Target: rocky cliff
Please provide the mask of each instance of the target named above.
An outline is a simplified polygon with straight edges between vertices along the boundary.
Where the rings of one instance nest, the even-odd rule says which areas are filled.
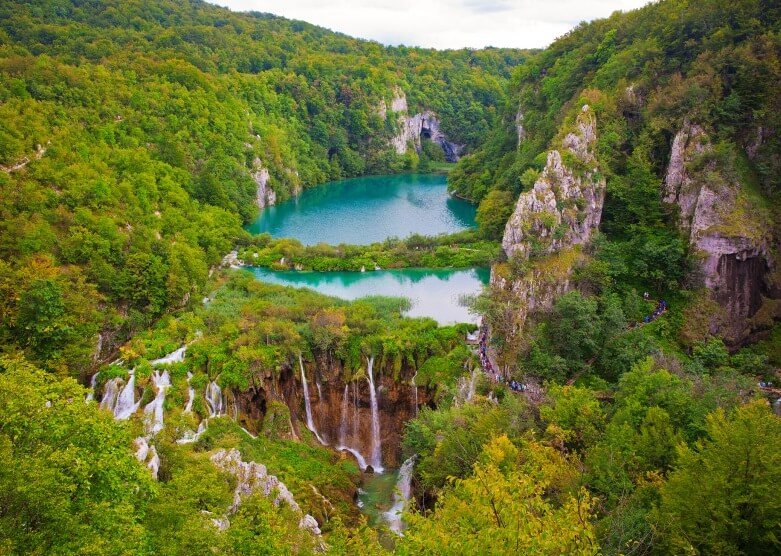
[[[255,158],[253,162],[253,171],[250,173],[257,186],[256,201],[259,208],[276,205],[276,193],[268,184],[270,177],[268,169],[262,166],[262,162],[259,158]]]
[[[421,139],[427,138],[439,145],[445,153],[445,159],[449,162],[457,162],[464,149],[464,145],[459,145],[449,141],[440,129],[440,123],[436,115],[431,111],[426,111],[409,115],[406,97],[401,89],[396,89],[391,104],[391,113],[397,116],[398,133],[390,140],[398,155],[406,153],[409,145],[413,146],[417,152],[421,153]],[[379,110],[379,112],[383,118],[387,117],[387,109],[384,100]]]
[[[549,255],[567,247],[587,243],[600,222],[605,193],[605,180],[600,174],[594,152],[596,137],[596,121],[588,105],[584,105],[576,119],[574,129],[565,135],[561,143],[562,149],[554,149],[548,152],[546,166],[531,190],[520,195],[513,213],[506,225],[502,245],[508,257],[522,257],[527,258],[531,255]]]
[[[717,153],[704,127],[685,120],[674,138],[664,183],[663,199],[666,203],[677,210],[679,226],[688,236],[697,259],[703,283],[723,311],[711,316],[711,333],[721,335],[729,345],[738,345],[769,324],[768,320],[781,317],[781,305],[772,301],[781,297],[773,246],[771,215],[762,197],[735,168],[729,153]]]
[[[507,307],[512,307],[511,316],[502,326],[502,333],[511,337],[520,334],[529,315],[535,311],[549,310],[555,298],[571,289],[571,272],[584,258],[581,246],[588,243],[601,220],[606,184],[599,170],[599,165],[594,152],[597,136],[595,115],[588,105],[584,105],[576,115],[570,130],[558,141],[558,148],[548,151],[546,165],[531,190],[520,194],[513,213],[506,225],[502,245],[515,270],[511,270],[507,264],[495,265],[492,271],[491,285],[496,295],[506,299]]]

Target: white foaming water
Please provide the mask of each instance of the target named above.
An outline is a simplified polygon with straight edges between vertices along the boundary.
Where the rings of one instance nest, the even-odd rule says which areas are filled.
[[[192,443],[198,440],[201,435],[207,430],[208,419],[203,419],[199,424],[198,428],[196,432],[189,430],[185,432],[181,439],[177,440],[177,444],[185,444]]]
[[[154,445],[149,448],[149,452],[151,455],[150,459],[147,465],[147,467],[151,472],[154,479],[157,481],[160,464],[160,459],[155,447]]]
[[[180,362],[184,360],[187,345],[181,347],[169,354],[162,358],[153,360],[149,363],[153,366],[162,365],[169,365],[173,363]]]
[[[188,395],[188,400],[183,413],[187,413],[191,412],[195,394],[195,390],[190,384],[191,379],[193,375],[189,370],[187,373]]]
[[[123,382],[121,378],[116,377],[106,382],[104,386],[102,399],[99,405],[101,408],[109,410],[110,412],[114,413],[118,396]]]
[[[346,443],[348,428],[349,400],[349,388],[348,384],[345,384],[342,403],[341,406],[341,417],[339,437],[339,442],[343,447]]]
[[[124,387],[118,395],[114,409],[114,414],[116,419],[123,420],[128,418],[139,409],[140,401],[136,402],[135,399],[135,379],[134,370],[129,370],[129,378]]]
[[[368,465],[364,457],[355,449],[345,446],[340,446],[336,448],[341,451],[346,451],[352,454],[355,458],[361,470],[365,470]]]
[[[210,417],[215,417],[221,415],[223,407],[222,392],[216,381],[212,381],[206,386],[205,396],[210,408]]]
[[[414,455],[404,462],[400,468],[395,490],[394,495],[394,502],[391,508],[383,514],[391,531],[401,536],[402,534],[402,514],[406,505],[410,499],[411,491],[411,482],[416,456]]]
[[[144,413],[152,415],[152,420],[147,426],[147,432],[153,436],[163,428],[165,392],[171,385],[169,373],[166,369],[161,375],[157,371],[153,371],[152,380],[157,389],[157,393],[155,399],[144,408]]]
[[[301,355],[299,353],[299,361],[305,402],[306,424],[309,429],[315,436],[322,445],[327,445],[325,441],[321,437],[317,431],[313,420],[308,387]]]
[[[417,369],[416,371],[412,378],[411,383],[414,395],[415,413],[416,417],[418,414],[418,391],[416,383],[416,378],[418,374]]]
[[[94,400],[94,395],[99,373],[95,373],[91,378],[90,383],[90,390],[87,395],[85,401],[88,402]]]
[[[369,381],[370,391],[371,417],[372,432],[370,462],[372,467],[376,473],[382,473],[384,470],[381,463],[381,449],[380,424],[376,391],[373,376],[373,369],[374,357],[367,358],[368,364],[368,375],[367,380]]]

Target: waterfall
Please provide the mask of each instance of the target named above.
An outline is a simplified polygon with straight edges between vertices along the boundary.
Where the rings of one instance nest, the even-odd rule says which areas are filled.
[[[358,425],[359,427],[359,419],[357,397],[357,382],[353,382],[353,409],[352,432],[352,438],[358,438],[359,432]]]
[[[135,382],[134,369],[129,372],[129,377],[128,381],[117,397],[116,404],[114,408],[114,414],[116,419],[123,420],[129,418],[132,414],[136,412],[140,404],[140,400],[135,403]]]
[[[195,390],[190,384],[191,379],[193,375],[189,370],[187,373],[188,395],[188,400],[183,413],[187,413],[191,412],[195,394]]]
[[[95,390],[98,378],[99,372],[94,374],[91,378],[90,383],[90,390],[87,395],[85,401],[88,402],[94,400]]]
[[[365,470],[367,466],[367,463],[364,457],[355,449],[346,446],[342,446],[338,449],[344,450],[352,454],[356,459],[359,466],[361,470]]]
[[[349,397],[349,385],[345,384],[341,409],[341,419],[339,435],[339,442],[341,446],[345,446],[348,430],[348,424],[349,402],[348,395]]]
[[[154,479],[157,481],[160,464],[160,459],[155,447],[154,445],[149,448],[149,452],[151,455],[150,460],[147,465],[147,467],[151,472]]]
[[[184,359],[186,349],[186,345],[177,349],[171,353],[162,358],[150,361],[151,366],[164,365],[169,365],[178,362],[182,362]]]
[[[199,438],[206,430],[208,422],[208,419],[203,419],[200,423],[198,428],[196,432],[189,430],[185,432],[181,439],[176,440],[178,444],[183,444],[192,443],[198,440]]]
[[[121,378],[117,377],[106,382],[104,386],[102,399],[99,405],[101,408],[106,409],[113,413],[114,413],[119,393],[123,382]]]
[[[223,406],[222,395],[222,391],[216,381],[212,381],[206,386],[205,396],[210,409],[210,413],[209,417],[215,417],[221,415]]]
[[[151,422],[147,426],[147,431],[150,435],[154,435],[163,428],[165,394],[167,389],[171,386],[169,373],[166,369],[161,375],[158,371],[153,371],[152,380],[157,390],[156,398],[143,409],[146,414],[151,414],[152,418]]]
[[[457,398],[456,401],[457,405],[464,403],[471,402],[475,394],[477,380],[480,374],[480,368],[476,367],[469,378],[463,377],[459,378]]]
[[[417,418],[418,412],[418,391],[417,386],[415,381],[418,374],[417,369],[411,380],[411,384],[413,391],[414,399],[415,415]]]
[[[400,468],[395,490],[394,495],[394,502],[390,510],[384,513],[384,517],[388,523],[390,530],[399,535],[402,535],[402,513],[406,505],[410,499],[412,474],[416,457],[415,454],[404,462]]]
[[[339,444],[336,450],[343,450],[352,454],[355,458],[361,470],[365,470],[367,466],[367,462],[363,456],[357,449],[347,446],[347,438],[349,433],[350,407],[350,403],[349,384],[345,384],[341,408],[341,418],[339,436]],[[358,438],[357,427],[358,422],[357,405],[357,392],[356,385],[353,381],[353,417],[352,438]]]
[[[316,373],[316,379],[315,377],[316,382],[316,386],[318,393],[318,404],[321,404],[323,399],[322,395],[321,386],[321,385],[318,378]]]
[[[381,454],[380,422],[379,418],[377,396],[373,376],[373,369],[374,357],[367,358],[368,364],[368,375],[367,379],[369,383],[370,389],[371,417],[372,432],[371,439],[371,448],[370,463],[375,472],[382,473]]]
[[[156,449],[154,446],[150,446],[147,439],[143,437],[139,437],[134,440],[134,442],[136,449],[135,456],[139,462],[146,465],[146,466],[151,472],[154,479],[157,481],[160,464],[160,459]]]
[[[299,353],[299,361],[304,395],[306,418],[306,423],[308,428],[322,445],[327,445],[318,433],[315,426],[312,416],[311,406],[308,387],[301,355]]]

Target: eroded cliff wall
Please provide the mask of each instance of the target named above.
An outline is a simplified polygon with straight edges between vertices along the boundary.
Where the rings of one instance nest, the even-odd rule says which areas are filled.
[[[676,211],[679,227],[688,236],[703,283],[722,310],[711,316],[711,333],[722,336],[729,345],[739,345],[764,328],[774,319],[781,317],[781,305],[774,301],[780,297],[772,214],[762,194],[737,168],[733,157],[741,155],[730,152],[717,152],[705,128],[685,119],[673,141],[664,183],[663,200]]]

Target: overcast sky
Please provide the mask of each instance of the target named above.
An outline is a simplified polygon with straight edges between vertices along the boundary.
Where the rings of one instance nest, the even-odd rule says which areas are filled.
[[[430,47],[441,49],[469,47],[478,48],[487,46],[529,48],[546,46],[581,22],[608,16],[614,11],[632,9],[646,4],[649,0],[208,0],[213,3],[230,8],[235,11],[255,11],[271,13],[293,19],[299,19],[356,37],[375,40],[385,44]]]

